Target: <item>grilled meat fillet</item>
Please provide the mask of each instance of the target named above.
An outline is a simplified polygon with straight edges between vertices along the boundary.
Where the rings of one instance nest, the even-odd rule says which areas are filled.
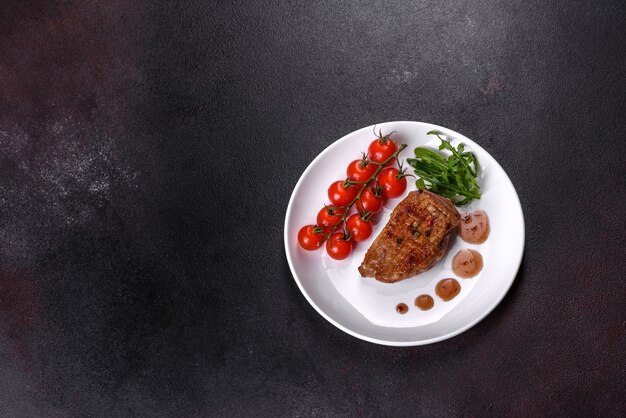
[[[451,201],[436,194],[423,190],[412,191],[402,202],[396,206],[387,224],[368,250],[359,269],[360,274],[364,277],[372,277],[381,282],[392,283],[400,281],[430,269],[443,255],[446,251],[451,231],[456,227],[460,219],[460,215]]]

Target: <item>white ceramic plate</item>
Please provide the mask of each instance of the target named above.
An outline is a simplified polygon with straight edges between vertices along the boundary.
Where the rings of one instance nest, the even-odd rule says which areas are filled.
[[[391,138],[409,145],[400,155],[401,161],[413,156],[413,149],[418,146],[428,146],[436,149],[440,142],[435,136],[426,134],[433,129],[439,131],[456,146],[460,141],[475,154],[480,165],[478,181],[481,187],[482,198],[458,209],[461,214],[479,208],[486,211],[490,220],[491,232],[487,241],[479,245],[471,245],[453,236],[446,255],[429,271],[394,284],[385,284],[371,278],[363,279],[357,269],[370,245],[389,219],[391,211],[415,186],[409,177],[407,190],[404,195],[387,203],[370,239],[357,245],[350,257],[342,261],[332,260],[323,249],[312,252],[302,250],[297,243],[297,232],[303,225],[315,223],[316,214],[323,205],[328,203],[327,188],[333,181],[346,178],[345,170],[349,162],[360,157],[374,138],[373,125],[350,133],[327,147],[305,170],[294,189],[287,210],[285,224],[285,248],[288,262],[298,287],[309,302],[323,317],[342,330],[364,340],[384,345],[405,346],[428,344],[452,337],[472,327],[494,309],[506,294],[515,278],[522,259],[524,243],[524,221],[520,201],[510,179],[499,164],[485,150],[469,139],[448,129],[427,123],[402,121],[377,124],[375,130],[382,129],[383,134],[395,131]],[[462,248],[476,249],[483,256],[484,267],[478,276],[471,279],[460,279],[451,272],[451,258]],[[461,284],[461,293],[451,301],[445,302],[436,296],[434,289],[437,281],[450,277],[456,278]],[[430,311],[422,311],[414,306],[415,297],[424,293],[432,295],[436,304]],[[409,305],[409,312],[403,315],[397,314],[395,307],[400,301]]]

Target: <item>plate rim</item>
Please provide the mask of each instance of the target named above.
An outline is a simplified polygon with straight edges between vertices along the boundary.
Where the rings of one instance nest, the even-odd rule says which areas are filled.
[[[292,191],[285,216],[283,237],[285,253],[292,276],[300,291],[312,307],[326,320],[347,334],[367,342],[387,346],[404,347],[426,345],[452,338],[470,329],[491,313],[501,302],[508,293],[518,276],[525,249],[525,220],[522,206],[516,189],[507,173],[496,159],[480,145],[473,140],[454,130],[428,122],[399,120],[395,121],[381,122],[355,130],[344,135],[330,144],[313,159],[302,173]],[[315,302],[306,291],[297,276],[288,248],[288,223],[292,210],[295,195],[299,190],[304,179],[317,161],[323,157],[347,137],[361,131],[385,124],[399,124],[401,123],[430,125],[434,128],[452,132],[469,140],[479,149],[492,158],[495,163],[504,173],[507,181],[511,186],[515,195],[521,214],[522,229],[521,233],[522,247],[516,265],[514,277],[499,297],[480,315],[472,321],[456,330],[438,337],[415,341],[392,341],[369,337],[354,331],[337,322],[322,310]]]

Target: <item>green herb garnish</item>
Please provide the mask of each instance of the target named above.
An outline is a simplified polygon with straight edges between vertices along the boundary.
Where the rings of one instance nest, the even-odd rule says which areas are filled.
[[[429,131],[427,135],[435,135],[442,141],[438,150],[447,150],[453,153],[446,158],[431,149],[419,147],[414,150],[415,157],[406,160],[415,170],[415,174],[419,177],[416,183],[418,189],[427,189],[444,197],[451,199],[457,206],[464,205],[475,199],[480,199],[480,188],[476,181],[478,163],[473,153],[466,151],[463,144],[459,144],[456,148],[451,145],[450,141],[444,140],[437,131]]]

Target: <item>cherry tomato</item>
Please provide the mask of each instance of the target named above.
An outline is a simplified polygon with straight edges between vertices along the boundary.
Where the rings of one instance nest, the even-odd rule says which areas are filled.
[[[350,239],[346,240],[344,234],[339,232],[332,235],[326,242],[326,250],[330,257],[337,260],[342,260],[348,257],[352,251],[353,245],[352,241]]]
[[[350,163],[347,168],[347,177],[356,182],[364,182],[369,180],[377,170],[378,166],[372,164],[366,160],[363,159],[359,160],[355,160]]]
[[[350,234],[352,238],[350,238],[356,242],[360,242],[366,240],[372,233],[372,226],[371,222],[362,218],[360,214],[352,214],[348,219],[346,223],[347,229]]]
[[[380,188],[378,193],[371,187],[367,187],[362,193],[359,200],[357,200],[355,205],[358,211],[363,214],[367,212],[374,214],[379,213],[383,206],[384,200],[382,196]]]
[[[398,147],[396,143],[388,137],[390,135],[383,136],[382,133],[379,133],[379,137],[369,145],[368,151],[368,155],[370,160],[378,163],[382,163],[393,155],[397,151]],[[389,165],[394,161],[392,160],[386,165]]]
[[[383,197],[388,198],[394,198],[400,196],[406,190],[407,184],[405,176],[398,169],[389,167],[391,168],[386,168],[381,171],[378,176],[378,182],[382,190]]]
[[[298,233],[298,242],[302,248],[308,251],[312,251],[317,249],[321,247],[321,244],[324,239],[324,236],[316,232],[314,225],[306,225],[301,228]]]
[[[349,185],[345,187],[347,181],[340,181],[342,180],[332,183],[328,190],[328,195],[329,199],[333,205],[338,206],[346,206],[351,203],[358,193],[360,189],[357,185]]]
[[[319,211],[317,217],[317,225],[322,228],[329,232],[332,228],[339,223],[342,217],[345,212],[345,208],[340,208],[335,206],[329,205],[331,206],[326,206]]]

